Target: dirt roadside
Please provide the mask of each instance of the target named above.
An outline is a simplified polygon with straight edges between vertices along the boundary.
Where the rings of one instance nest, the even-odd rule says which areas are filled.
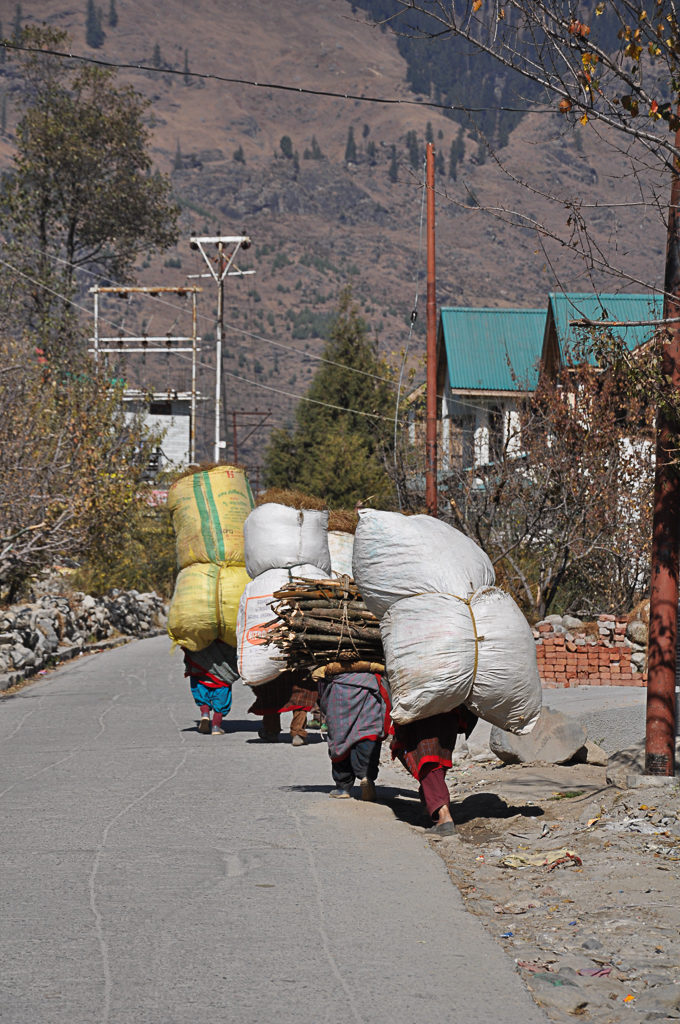
[[[456,755],[454,768],[448,776],[457,835],[454,839],[430,843],[442,857],[469,910],[478,916],[511,958],[537,1002],[556,1023],[578,1018],[596,1023],[680,1020],[680,788],[676,785],[623,790],[607,785],[605,768],[584,764],[558,766],[538,763],[510,766],[479,754],[474,757]],[[396,801],[395,812],[425,834],[425,823],[416,801]],[[384,777],[390,775],[402,790],[418,788],[406,771],[391,763],[385,747]]]

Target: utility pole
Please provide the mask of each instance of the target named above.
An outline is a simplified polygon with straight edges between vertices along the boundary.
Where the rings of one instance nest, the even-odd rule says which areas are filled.
[[[251,244],[250,237],[244,234],[239,236],[192,236],[190,240],[191,249],[200,251],[210,273],[203,276],[211,276],[218,285],[216,332],[216,361],[215,406],[214,462],[220,462],[220,451],[227,443],[221,440],[221,428],[222,347],[224,324],[224,281],[227,276],[244,276],[255,272],[251,270],[247,271],[232,270],[238,252],[249,248]],[[216,245],[217,255],[214,260],[209,257],[204,246]]]
[[[434,145],[428,142],[426,149],[426,193],[427,197],[426,210],[427,236],[427,294],[426,317],[427,338],[426,401],[426,504],[428,514],[436,517],[438,512],[437,485],[437,354],[436,335],[437,331],[436,312],[435,244],[434,156]]]
[[[95,367],[99,367],[100,355],[117,354],[180,354],[188,352],[192,353],[189,455],[189,462],[194,464],[196,457],[197,355],[200,350],[198,346],[200,339],[197,332],[197,295],[202,292],[202,287],[138,286],[95,286],[89,289],[93,297],[93,334],[90,340],[92,347],[87,350],[94,355]],[[121,333],[108,337],[100,335],[100,295],[112,295],[125,299],[131,294],[157,296],[161,294],[174,294],[183,297],[190,295],[192,303],[192,336],[173,335],[149,336],[145,334],[124,337]],[[183,343],[190,343],[190,347],[172,347]]]
[[[657,431],[651,575],[645,765],[646,774],[675,777],[677,623],[678,617],[678,560],[680,541],[680,475],[678,467],[678,440],[680,433],[678,418],[662,406],[657,411]],[[667,236],[664,307],[664,319],[671,320],[680,317],[680,159],[674,157]],[[662,377],[666,382],[668,397],[680,395],[680,323],[671,321],[666,328],[667,336],[662,355]],[[675,149],[680,151],[680,128],[675,135]]]

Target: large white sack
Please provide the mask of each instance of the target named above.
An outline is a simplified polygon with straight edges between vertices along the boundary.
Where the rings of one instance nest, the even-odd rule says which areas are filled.
[[[422,593],[447,593],[465,597],[481,587],[495,584],[494,569],[487,555],[476,543],[455,528],[427,515],[405,516],[399,513],[361,509],[354,544],[353,567],[354,579],[370,611],[380,619],[395,601]]]
[[[254,509],[246,519],[244,525],[245,564],[249,575],[253,578],[273,568],[285,568],[311,564],[322,570],[326,578],[331,574],[331,563],[327,537],[328,511],[300,510],[275,503],[267,503]]]
[[[474,596],[471,607],[476,620],[478,636],[485,638],[479,645],[480,652],[477,673],[465,705],[476,715],[506,731],[521,734],[529,733],[537,722],[542,706],[542,687],[537,665],[535,641],[532,630],[524,615],[511,597],[496,587]]]
[[[480,717],[510,732],[529,732],[533,727],[541,710],[542,692],[536,662],[535,643],[531,629],[520,610],[510,596],[497,588],[484,588],[473,595],[468,603],[447,594],[424,594],[394,603],[381,621],[381,633],[385,654],[385,662],[392,695],[392,717],[400,725],[452,709],[462,703]],[[475,667],[475,646],[477,650],[477,663]]]
[[[243,682],[251,686],[257,686],[273,679],[287,669],[284,655],[274,644],[267,644],[267,633],[266,624],[276,618],[272,609],[273,595],[290,581],[291,573],[286,569],[276,568],[265,571],[250,581],[244,589],[239,606],[236,630],[237,639],[238,671]],[[315,579],[325,579],[329,576],[313,565],[301,565],[296,567],[292,575]]]
[[[346,575],[351,577],[353,572],[353,559],[354,535],[343,531],[329,531],[327,537],[333,575],[338,576]]]

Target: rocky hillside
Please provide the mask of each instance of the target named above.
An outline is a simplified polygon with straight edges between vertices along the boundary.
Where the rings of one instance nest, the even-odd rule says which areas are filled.
[[[86,45],[86,1],[68,7],[60,0],[22,3],[22,21],[45,21],[70,32],[73,53],[120,64],[154,66],[156,70],[122,69],[119,76],[151,99],[154,161],[171,176],[183,213],[183,234],[175,251],[144,262],[139,269],[144,284],[179,285],[205,268],[189,247],[190,233],[250,233],[254,244],[239,265],[257,273],[228,281],[226,303],[226,425],[230,427],[234,410],[270,410],[269,417],[238,452],[253,471],[260,464],[268,430],[287,422],[310,381],[340,289],[348,282],[385,355],[398,356],[407,339],[409,318],[419,289],[421,310],[411,364],[421,375],[424,344],[424,240],[421,236],[422,155],[426,137],[433,138],[437,152],[437,279],[439,304],[540,305],[554,288],[586,290],[600,281],[559,242],[539,238],[530,224],[543,220],[557,236],[569,238],[568,209],[545,198],[547,192],[611,205],[634,195],[635,183],[615,173],[594,130],[568,127],[558,114],[530,114],[514,126],[495,157],[479,141],[472,118],[467,128],[429,107],[410,90],[407,65],[393,33],[376,28],[347,0],[262,0],[250,7],[232,0],[198,0],[188,7],[179,0],[107,0],[102,9],[103,44],[95,49]],[[590,220],[595,242],[636,279],[653,284],[663,276],[663,226],[642,220],[639,208],[605,205]],[[187,365],[163,359],[130,365],[128,371],[147,387],[188,386]],[[9,62],[0,69],[6,129],[0,141],[0,163],[10,164],[19,83]],[[215,286],[203,280],[200,329],[203,339],[201,389],[210,396]],[[411,104],[386,105],[271,88],[267,85],[405,99]],[[167,305],[152,309],[153,331],[165,332],[176,315]],[[16,4],[0,3],[3,33],[8,34],[16,17]],[[211,434],[209,403],[205,403],[203,433],[209,446]],[[241,438],[258,421],[237,417]],[[260,87],[219,80],[208,76],[266,83]],[[621,279],[606,282],[607,290],[632,287]]]

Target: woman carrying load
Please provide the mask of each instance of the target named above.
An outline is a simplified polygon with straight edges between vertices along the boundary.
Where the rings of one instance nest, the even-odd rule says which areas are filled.
[[[420,796],[429,817],[434,821],[433,838],[440,839],[454,836],[454,825],[450,808],[450,795],[446,781],[446,771],[452,767],[452,755],[458,735],[469,736],[477,722],[477,717],[464,706],[403,725],[394,724],[395,735],[391,748],[393,758],[398,758],[404,766],[420,784]]]

